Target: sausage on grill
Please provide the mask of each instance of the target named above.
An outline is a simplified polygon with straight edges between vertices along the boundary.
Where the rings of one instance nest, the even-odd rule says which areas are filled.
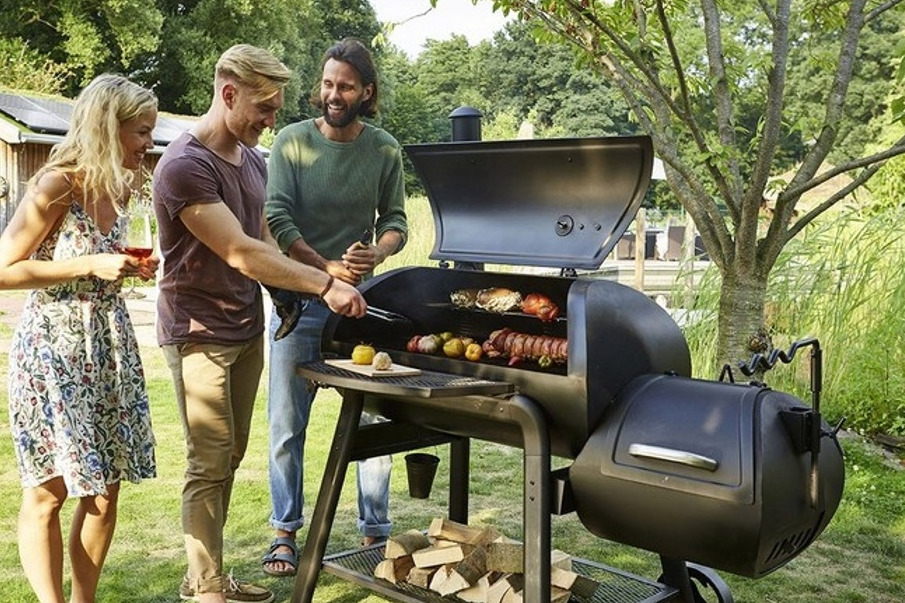
[[[488,338],[481,346],[489,358],[516,358],[537,360],[544,356],[548,356],[553,362],[562,363],[568,361],[568,343],[566,338],[520,333],[507,328],[503,328],[492,332]]]

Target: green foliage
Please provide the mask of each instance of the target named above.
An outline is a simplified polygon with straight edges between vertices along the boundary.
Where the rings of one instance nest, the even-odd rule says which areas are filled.
[[[460,35],[453,35],[448,41],[428,40],[425,49],[414,62],[416,77],[414,84],[425,104],[425,114],[430,116],[429,123],[431,138],[426,140],[433,142],[446,141],[451,139],[449,116],[452,111],[461,106],[472,106],[482,110],[484,105],[480,87],[488,81],[483,77],[484,67],[479,60],[480,52],[470,47],[466,38]]]
[[[806,235],[790,242],[771,275],[767,299],[767,323],[775,348],[786,350],[795,341],[808,337],[817,337],[823,350],[823,414],[833,423],[845,417],[847,426],[865,433],[883,433],[905,436],[905,379],[900,367],[905,366],[905,273],[900,269],[905,247],[899,227],[905,217],[905,208],[897,207],[866,217],[852,211],[830,214],[809,227]],[[695,294],[692,323],[685,329],[697,368],[706,371],[700,375],[714,379],[710,364],[715,352],[716,306],[721,282],[715,271],[707,272]],[[810,400],[808,353],[802,353],[788,366],[780,363],[763,377],[772,386]]]
[[[59,94],[68,72],[65,66],[54,63],[50,58],[29,47],[27,43],[18,38],[4,39],[0,38],[0,87],[19,90],[25,90],[41,94]]]
[[[493,119],[482,124],[482,140],[509,140],[517,138],[521,124],[514,110],[500,111],[493,118]]]
[[[29,46],[62,68],[60,75],[64,76],[60,89],[65,94],[72,97],[97,74],[108,70],[132,75],[139,67],[134,63],[140,56],[157,48],[163,18],[156,5],[142,0],[76,0],[60,3],[43,0],[27,2],[7,2],[0,14],[0,38],[7,40],[18,39],[28,40]]]
[[[854,76],[848,90],[848,101],[839,123],[833,125],[839,129],[840,138],[833,152],[828,158],[831,163],[838,164],[861,155],[869,144],[877,140],[882,129],[888,126],[886,99],[894,87],[895,61],[900,54],[896,47],[905,19],[901,12],[889,12],[881,15],[866,27],[860,40]],[[794,46],[789,64],[789,85],[797,94],[788,96],[784,117],[796,132],[816,132],[825,118],[826,108],[825,95],[832,85],[833,66],[838,54],[838,32],[832,27],[837,27],[840,17],[831,13],[843,5],[834,8],[826,7],[820,11],[813,11],[809,16],[816,18],[821,26],[807,29],[809,35],[805,36]],[[783,148],[800,157],[804,149],[804,141],[787,137]]]
[[[598,73],[583,66],[577,65],[574,49],[560,41],[542,43],[538,41],[531,26],[522,22],[511,22],[495,35],[488,59],[495,68],[491,86],[487,87],[484,104],[479,106],[491,115],[512,110],[520,121],[528,118],[534,126],[539,137],[625,135],[638,133],[638,126],[630,120],[628,107],[615,87]]]
[[[866,186],[875,202],[871,209],[875,211],[881,211],[887,208],[905,206],[905,158],[898,156],[890,159],[882,166]],[[905,127],[898,120],[895,114],[895,108],[891,102],[889,112],[886,117],[887,125],[878,136],[876,142],[868,147],[869,150],[878,150],[887,146],[905,135]],[[905,81],[899,81],[889,96],[894,99],[899,90],[905,88]]]
[[[47,77],[39,76],[52,66],[60,81],[55,90],[72,98],[96,74],[107,71],[121,72],[156,91],[161,109],[173,113],[195,115],[205,112],[210,101],[214,63],[222,51],[236,43],[254,43],[270,49],[296,74],[285,92],[285,108],[279,118],[281,124],[302,117],[308,109],[308,92],[319,77],[321,56],[331,43],[349,34],[369,41],[380,29],[370,4],[356,0],[331,0],[325,3],[308,0],[195,0],[188,2],[129,0],[78,1],[59,3],[42,0],[27,2],[7,0],[0,16],[0,65],[20,52],[6,49],[4,45],[27,39],[32,53],[24,56],[37,75],[25,80],[18,71],[0,71],[0,83],[15,80],[37,90],[46,88]]]
[[[149,68],[144,76],[148,82],[153,82],[163,109],[177,113],[197,115],[207,110],[210,100],[214,67],[217,59],[224,50],[236,43],[253,43],[269,49],[294,71],[294,77],[285,93],[285,109],[280,119],[297,116],[302,102],[307,102],[307,92],[313,82],[315,61],[326,47],[326,42],[318,42],[323,34],[315,28],[320,24],[320,17],[305,0],[275,0],[264,4],[256,0],[201,0],[188,8],[183,5],[174,5],[165,12],[164,30],[161,46],[145,61]],[[313,44],[324,47],[314,49]]]

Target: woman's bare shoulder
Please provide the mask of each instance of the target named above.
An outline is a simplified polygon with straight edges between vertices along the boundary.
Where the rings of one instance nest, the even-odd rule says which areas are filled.
[[[33,200],[38,206],[46,208],[52,205],[70,206],[75,192],[74,176],[70,173],[55,169],[51,169],[46,171],[37,178],[31,191]]]

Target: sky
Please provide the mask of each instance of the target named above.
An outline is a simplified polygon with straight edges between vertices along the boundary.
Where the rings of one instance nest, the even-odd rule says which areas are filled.
[[[422,51],[424,42],[428,39],[443,41],[447,40],[453,35],[464,35],[471,46],[485,40],[489,40],[494,33],[502,29],[506,21],[501,12],[493,12],[491,0],[479,0],[477,7],[469,0],[438,0],[437,7],[424,16],[418,16],[410,21],[403,23],[406,19],[419,15],[430,8],[430,0],[369,0],[376,13],[378,21],[398,23],[390,37],[391,42],[413,59]]]

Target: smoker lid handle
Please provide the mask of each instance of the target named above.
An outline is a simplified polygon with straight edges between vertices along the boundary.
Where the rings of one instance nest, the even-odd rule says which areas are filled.
[[[629,446],[628,451],[632,456],[677,463],[710,471],[716,471],[719,465],[718,461],[709,457],[686,451],[644,444],[634,443]]]

